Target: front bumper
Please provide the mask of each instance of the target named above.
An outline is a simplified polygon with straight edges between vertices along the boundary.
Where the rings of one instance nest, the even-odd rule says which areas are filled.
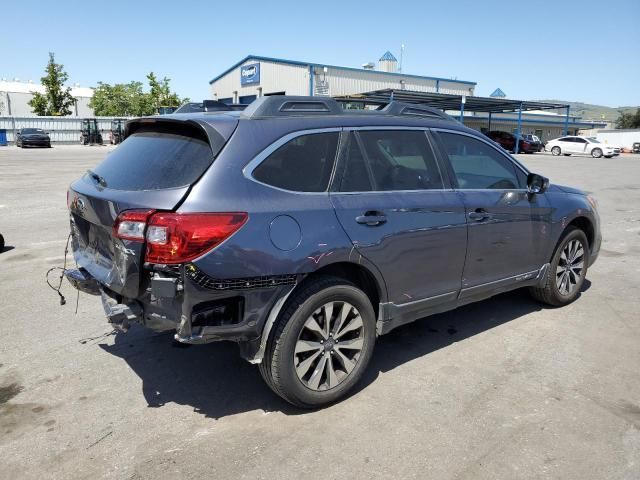
[[[51,141],[46,139],[39,139],[35,140],[31,139],[22,139],[20,143],[24,146],[49,146],[51,143]]]

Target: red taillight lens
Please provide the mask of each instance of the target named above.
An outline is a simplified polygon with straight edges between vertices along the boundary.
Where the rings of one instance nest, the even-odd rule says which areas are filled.
[[[123,212],[117,217],[113,226],[113,235],[118,238],[128,240],[144,242],[145,238],[145,230],[148,218],[155,210],[130,210]]]
[[[160,212],[151,216],[147,223],[148,225],[146,235],[147,245],[145,261],[150,263],[171,264],[183,263],[195,259],[221,243],[242,227],[248,218],[247,213],[164,213]]]

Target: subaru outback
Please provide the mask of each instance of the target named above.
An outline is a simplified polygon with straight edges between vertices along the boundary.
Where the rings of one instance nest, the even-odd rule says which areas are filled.
[[[376,338],[403,324],[517,288],[527,287],[537,300],[553,306],[563,306],[577,299],[588,269],[598,256],[601,240],[596,200],[579,190],[549,183],[547,178],[531,172],[480,133],[465,127],[437,109],[394,102],[376,110],[347,110],[331,98],[281,96],[260,98],[243,111],[200,112],[138,119],[127,122],[123,143],[68,189],[72,249],[77,267],[64,273],[78,290],[100,296],[108,321],[124,332],[133,321],[157,331],[174,331],[176,342],[195,344],[226,340],[237,342],[242,356],[258,366],[268,386],[285,400],[300,407],[317,407],[343,398],[361,378],[371,358]]]

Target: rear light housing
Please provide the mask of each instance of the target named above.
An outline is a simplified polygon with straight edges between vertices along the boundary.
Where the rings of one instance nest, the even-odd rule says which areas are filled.
[[[114,237],[127,240],[143,242],[145,238],[145,233],[146,223],[149,217],[155,210],[130,210],[122,213],[117,217],[113,227],[113,235]]]
[[[218,213],[191,213],[157,212],[153,210],[130,210],[122,213],[118,216],[113,226],[113,233],[114,237],[131,241],[146,242],[145,262],[160,264],[178,264],[190,261],[202,255],[227,239],[243,226],[249,215],[244,212]]]
[[[243,212],[221,213],[167,213],[161,212],[152,215],[149,221],[146,235],[147,245],[145,261],[150,263],[167,264],[176,264],[188,262],[202,255],[218,245],[231,236],[243,226],[249,216]]]

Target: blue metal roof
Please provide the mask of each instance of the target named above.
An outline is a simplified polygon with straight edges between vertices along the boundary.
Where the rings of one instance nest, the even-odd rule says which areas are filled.
[[[379,61],[397,61],[396,57],[389,51],[386,51],[384,55],[381,57],[380,57]]]
[[[253,55],[249,55],[244,58],[224,71],[209,82],[211,84],[218,80],[247,61],[252,60],[279,63],[310,67],[325,67],[351,71],[366,72],[387,75],[393,75],[399,77],[404,77],[426,79],[451,82],[472,85],[476,85],[476,82],[460,80],[456,80],[449,78],[415,75],[392,72],[386,72],[374,70],[367,70],[360,68],[338,66],[320,63],[296,61],[278,58],[259,56]]]
[[[499,88],[496,88],[493,93],[490,94],[490,97],[497,98],[506,98],[506,94]]]

